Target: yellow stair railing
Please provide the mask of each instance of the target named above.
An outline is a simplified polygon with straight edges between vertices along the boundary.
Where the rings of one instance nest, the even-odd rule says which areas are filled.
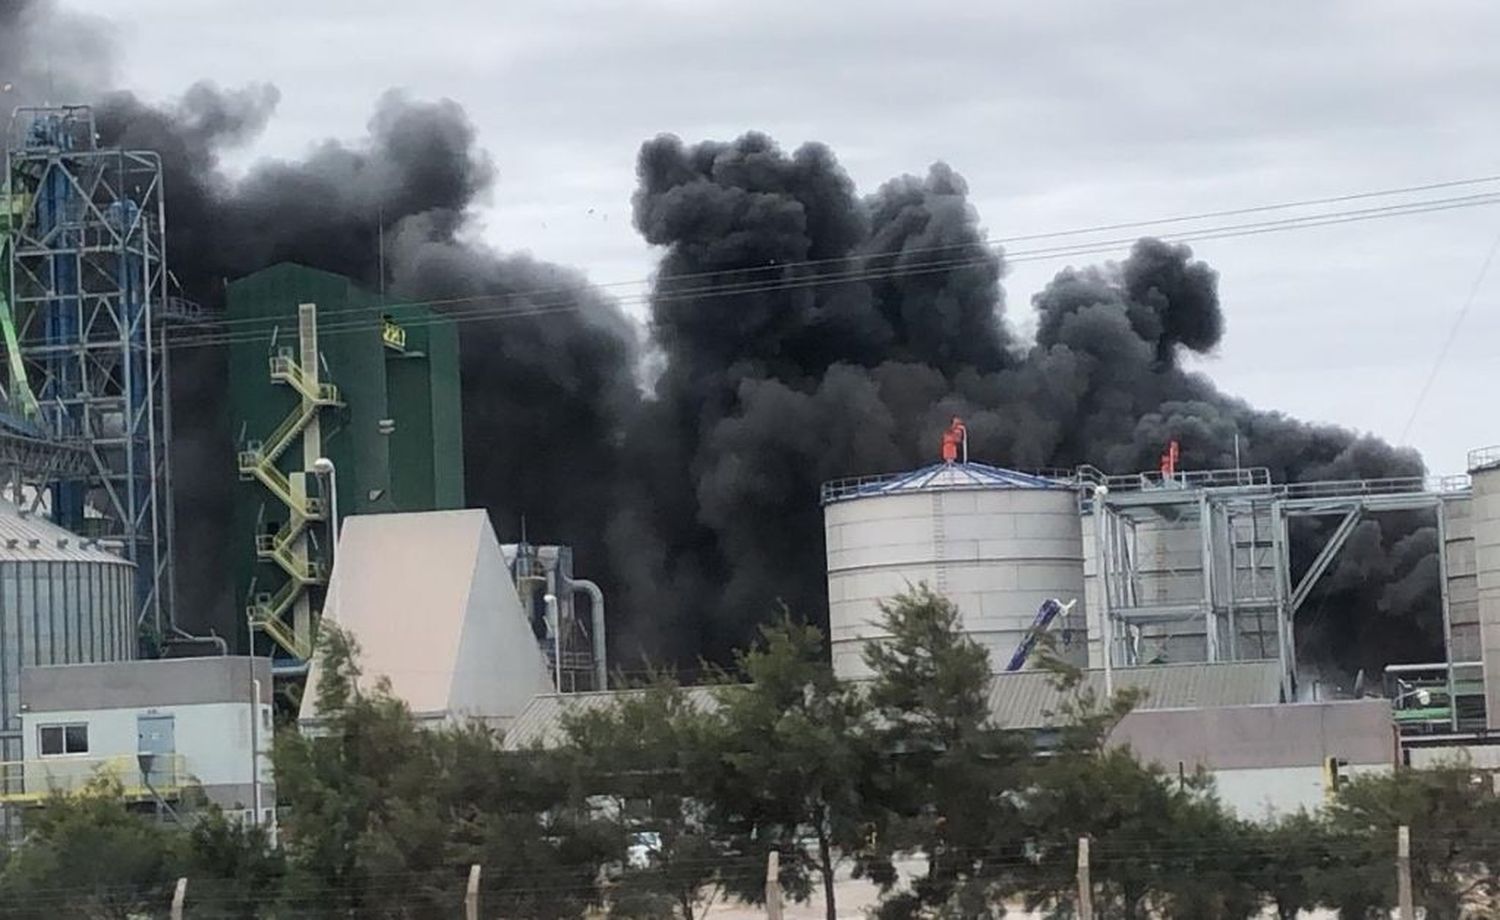
[[[260,595],[248,605],[248,614],[253,625],[269,636],[280,646],[299,660],[308,660],[313,652],[310,643],[299,640],[293,628],[287,624],[283,618],[286,612],[290,610],[304,586],[290,579],[273,595]]]
[[[291,578],[305,584],[321,583],[326,580],[326,568],[320,561],[299,559],[293,552],[293,545],[306,528],[306,520],[295,514],[276,534],[262,534],[257,537],[257,555],[261,560],[274,562]]]
[[[289,520],[275,533],[256,536],[257,558],[276,564],[288,578],[274,594],[257,594],[246,606],[251,623],[293,656],[305,660],[312,652],[284,619],[308,585],[326,583],[328,572],[320,561],[302,559],[294,550],[296,542],[303,537],[309,522],[323,519],[322,500],[300,494],[276,464],[282,454],[291,446],[323,408],[342,405],[339,389],[332,384],[313,382],[293,356],[292,349],[282,349],[268,359],[271,381],[289,385],[302,397],[297,406],[263,442],[248,442],[238,455],[240,477],[260,481],[290,512]]]
[[[171,798],[195,781],[186,769],[183,755],[175,753],[153,754],[148,784],[137,755],[132,754],[103,757],[64,755],[33,760],[0,762],[0,804],[39,804],[54,795],[72,795],[80,793],[99,782],[111,782],[118,785],[127,799]]]

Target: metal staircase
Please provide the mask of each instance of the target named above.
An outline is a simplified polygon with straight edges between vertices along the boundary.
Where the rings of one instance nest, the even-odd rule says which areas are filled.
[[[305,597],[309,586],[326,584],[329,574],[324,563],[310,556],[308,542],[310,524],[326,519],[322,498],[307,495],[303,477],[294,480],[281,470],[277,462],[299,438],[311,438],[313,454],[321,447],[321,436],[316,423],[322,410],[343,405],[338,388],[317,378],[299,363],[292,348],[281,348],[269,358],[270,381],[291,387],[300,397],[298,404],[265,440],[247,442],[237,457],[241,480],[259,482],[287,509],[288,519],[275,533],[256,535],[256,559],[275,565],[286,577],[276,592],[252,592],[246,611],[253,629],[260,631],[298,661],[307,661],[312,653],[312,631],[300,622],[288,624],[287,617]],[[299,321],[304,360],[317,360],[315,319],[311,305],[303,305]]]

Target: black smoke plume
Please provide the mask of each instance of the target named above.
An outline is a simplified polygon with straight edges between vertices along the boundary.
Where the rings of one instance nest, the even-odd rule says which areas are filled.
[[[186,295],[215,306],[226,280],[289,259],[378,285],[380,229],[384,228],[388,288],[400,297],[479,298],[452,310],[461,323],[467,492],[509,537],[524,513],[534,538],[574,544],[580,570],[597,575],[611,596],[615,661],[722,659],[782,602],[815,620],[826,616],[819,482],[835,477],[893,471],[932,461],[937,436],[953,413],[966,417],[974,458],[1027,469],[1092,464],[1113,472],[1151,468],[1167,440],[1180,440],[1184,468],[1228,467],[1236,455],[1289,481],[1419,474],[1419,456],[1334,426],[1312,425],[1250,407],[1184,366],[1184,355],[1214,350],[1226,330],[1214,272],[1183,246],[1142,239],[1121,262],[1063,270],[1034,300],[1036,338],[1018,341],[1006,316],[1003,257],[986,242],[962,178],[944,163],[861,195],[828,148],[810,143],[788,154],[763,134],[695,145],[660,136],[641,147],[634,223],[660,254],[643,351],[628,317],[574,271],[491,250],[473,241],[471,217],[496,175],[458,104],[383,96],[359,142],[324,141],[298,160],[264,162],[233,180],[218,167],[223,152],[256,137],[280,98],[270,85],[228,90],[201,83],[165,106],[98,90],[108,85],[110,50],[97,27],[75,21],[83,48],[67,89],[96,101],[104,142],[158,150],[165,159],[171,266]],[[1301,625],[1309,656],[1348,669],[1434,653],[1436,534],[1420,520],[1395,516],[1363,524],[1311,602]],[[173,353],[179,543],[185,624],[237,635],[239,601],[222,578],[233,469],[231,421],[222,411],[225,365],[222,350],[202,347]],[[66,54],[42,62],[27,39],[59,21],[50,3],[0,7],[0,71],[17,73],[28,98],[41,99]],[[642,393],[643,354],[657,374]]]
[[[999,283],[1004,260],[986,245],[961,177],[940,163],[924,177],[901,176],[862,199],[826,147],[808,145],[788,155],[757,134],[733,142],[691,145],[663,136],[642,147],[634,215],[646,240],[664,247],[651,318],[651,333],[668,358],[665,372],[628,433],[626,489],[610,528],[619,584],[646,648],[687,657],[705,651],[713,657],[746,640],[778,597],[803,611],[825,610],[818,484],[830,478],[896,470],[933,461],[938,434],[955,413],[969,422],[971,456],[1023,468],[1095,465],[1114,472],[1150,469],[1169,439],[1181,441],[1184,468],[1226,468],[1239,457],[1285,481],[1420,475],[1420,457],[1368,437],[1252,409],[1181,366],[1185,352],[1211,352],[1225,332],[1215,273],[1186,247],[1143,238],[1122,262],[1062,271],[1035,299],[1036,341],[1018,344],[1008,333]],[[1368,521],[1309,605],[1310,655],[1331,654],[1349,668],[1435,652],[1436,596],[1431,534],[1409,521]]]
[[[269,85],[229,91],[198,83],[171,106],[147,105],[128,93],[110,94],[97,107],[105,142],[161,152],[167,177],[169,245],[174,273],[188,295],[212,307],[221,303],[223,283],[273,263],[291,261],[347,275],[370,289],[380,284],[382,235],[390,293],[395,297],[452,299],[483,295],[483,299],[452,308],[460,328],[467,490],[470,500],[489,509],[501,534],[513,537],[524,514],[535,534],[561,534],[574,541],[584,558],[605,556],[591,526],[608,506],[617,425],[635,406],[633,327],[613,303],[595,292],[573,271],[495,252],[464,237],[472,206],[493,184],[494,167],[475,145],[474,129],[457,103],[417,103],[394,91],[380,98],[361,143],[322,142],[300,161],[265,161],[233,181],[217,168],[221,152],[256,135],[280,98]],[[182,611],[212,610],[208,622],[221,623],[238,604],[216,573],[225,571],[222,529],[232,503],[232,421],[223,414],[225,363],[224,349],[188,345],[174,352],[175,466],[179,509],[179,546],[207,557],[178,567]],[[547,291],[551,310],[527,309],[533,291]]]

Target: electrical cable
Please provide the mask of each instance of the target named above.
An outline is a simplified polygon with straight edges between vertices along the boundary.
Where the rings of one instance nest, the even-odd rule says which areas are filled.
[[[1468,292],[1467,296],[1456,314],[1432,367],[1419,391],[1410,414],[1397,441],[1406,445],[1411,430],[1456,338],[1461,325],[1472,307],[1500,247],[1500,233],[1497,233]]]
[[[1324,205],[1443,189],[1500,182],[1500,174],[1315,198],[1150,219],[1118,222],[1054,231],[1039,232],[1005,237],[983,237],[959,243],[924,247],[912,247],[889,253],[854,253],[844,256],[802,260],[724,270],[704,271],[671,276],[674,281],[778,271],[844,263],[859,257],[903,256],[960,250],[970,251],[977,246],[995,248],[1014,243],[1063,238],[1123,229],[1137,228]],[[420,304],[430,306],[463,301],[466,297],[349,308],[339,312],[360,311]],[[650,278],[591,284],[590,288],[643,287],[651,283]],[[550,293],[568,293],[576,288],[562,287],[515,292],[514,296],[538,296]],[[219,324],[264,322],[263,318],[222,319]],[[1312,219],[1320,215],[1308,215],[1301,219]]]
[[[653,293],[616,301],[623,304],[656,303],[785,292],[829,285],[912,277],[990,264],[993,257],[987,251],[983,256],[887,267],[863,268],[817,276],[785,278],[767,282],[708,285],[684,290],[665,287],[679,279],[664,279]],[[1161,237],[1169,243],[1225,239],[1402,216],[1500,204],[1500,192],[1468,196],[1226,226]],[[518,308],[476,306],[489,301],[529,299],[530,295],[511,292],[397,304],[375,305],[331,311],[326,315],[357,313],[365,316],[405,306],[472,305],[469,310],[444,312],[402,324],[409,328],[440,323],[541,315],[556,312],[575,312],[579,307],[576,294],[568,300],[552,303],[531,304]],[[1129,238],[1018,251],[1005,256],[1008,263],[1055,259],[1108,252],[1134,241]],[[187,330],[168,341],[168,348],[201,347],[271,339],[274,333],[259,330],[211,331]],[[338,334],[370,330],[365,321],[340,320],[321,326],[319,333]],[[272,319],[251,318],[250,322],[276,322]]]

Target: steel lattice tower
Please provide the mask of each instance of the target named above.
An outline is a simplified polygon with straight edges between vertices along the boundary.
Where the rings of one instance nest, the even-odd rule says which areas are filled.
[[[137,566],[136,599],[139,623],[152,623],[159,633],[170,620],[171,570],[165,383],[156,343],[173,302],[167,295],[161,159],[153,152],[99,148],[91,109],[70,106],[16,110],[8,140],[4,213],[9,223],[5,278],[0,278],[0,314],[6,352],[3,426],[11,436],[46,446],[38,452],[53,458],[11,470],[13,487],[23,481],[57,523],[85,536],[115,542]]]

